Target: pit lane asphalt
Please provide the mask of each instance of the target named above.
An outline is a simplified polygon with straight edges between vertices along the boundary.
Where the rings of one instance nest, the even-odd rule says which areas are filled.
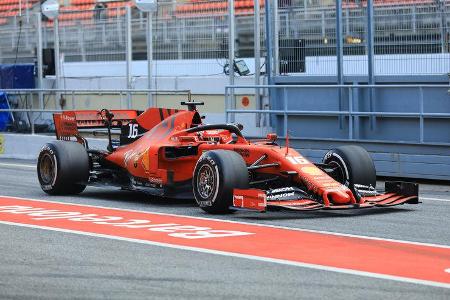
[[[336,273],[237,258],[132,243],[51,231],[0,224],[0,298],[15,299],[71,299],[75,298],[92,299],[192,298],[287,299],[293,298],[316,299],[378,299],[382,298],[435,299],[450,299],[450,290],[446,289]],[[275,212],[260,214],[241,212],[226,216],[213,216],[213,218],[308,229],[446,245],[450,245],[450,185],[420,185],[422,204],[386,209],[372,209],[334,212],[330,211],[297,213]],[[37,180],[34,162],[2,159],[0,163],[0,191],[1,195],[156,212],[160,212],[198,217],[211,217],[196,207],[193,201],[153,198],[146,195],[111,189],[89,188],[82,194],[74,197],[50,197],[41,190]]]

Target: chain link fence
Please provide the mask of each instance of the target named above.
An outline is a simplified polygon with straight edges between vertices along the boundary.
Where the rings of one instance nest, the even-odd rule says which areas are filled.
[[[374,31],[375,75],[441,74],[450,72],[450,57],[449,53],[450,33],[450,0],[434,0],[430,1],[407,2],[399,1],[374,1]],[[298,73],[308,75],[336,75],[336,10],[334,5],[325,5],[321,2],[306,6],[304,0],[283,1],[279,0],[279,38],[281,73]],[[367,75],[368,30],[367,25],[367,5],[365,1],[354,1],[344,0],[342,9],[344,68],[344,75]]]
[[[431,74],[449,73],[450,68],[450,0],[426,0],[413,2],[376,1],[374,9],[374,29],[375,75]],[[159,2],[157,12],[153,14],[153,34],[156,75],[164,75],[166,70],[175,70],[178,76],[222,74],[228,55],[228,2],[219,0],[207,1],[186,1]],[[274,59],[281,74],[336,75],[336,14],[334,1],[320,0],[276,0],[271,3],[278,5],[277,26],[279,56]],[[127,20],[126,8],[132,2],[114,2],[101,9],[85,8],[75,11],[62,7],[59,20],[61,54],[65,62],[122,61],[126,60]],[[343,29],[344,75],[367,75],[367,12],[366,1],[343,0]],[[0,63],[35,62],[37,45],[36,19],[39,15],[30,13],[21,18],[14,17],[0,27]],[[253,1],[236,0],[236,57],[254,57],[254,30]],[[133,7],[131,11],[132,46],[134,61],[147,59],[146,40],[146,15]],[[53,26],[51,21],[43,21],[43,48],[53,48]],[[261,1],[261,55],[265,57],[265,25],[264,1]]]
[[[8,24],[0,25],[0,63],[9,64],[34,62],[36,58],[37,41],[36,20],[37,16],[32,14],[28,14],[21,17],[16,16],[10,18]]]

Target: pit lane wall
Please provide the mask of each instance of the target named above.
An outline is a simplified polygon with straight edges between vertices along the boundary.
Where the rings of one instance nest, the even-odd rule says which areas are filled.
[[[54,136],[46,135],[36,135],[20,134],[0,133],[0,158],[8,158],[23,159],[36,160],[38,156],[40,150],[42,146],[46,143],[57,140]],[[88,138],[89,147],[92,149],[106,149],[107,143],[107,139]]]
[[[309,88],[273,89],[271,93],[271,109],[284,109],[285,101],[288,112],[304,110],[305,114],[288,114],[286,123],[282,113],[271,117],[278,136],[284,136],[287,128],[291,137],[290,146],[299,150],[309,158],[318,163],[329,149],[342,145],[355,144],[362,146],[370,152],[375,163],[378,176],[401,177],[427,179],[450,180],[450,87],[447,75],[409,77],[389,76],[376,76],[377,85],[384,86],[371,89],[363,86],[368,82],[366,77],[345,77],[345,84],[356,87],[343,89],[340,101],[338,88]],[[275,84],[282,85],[336,84],[336,77],[320,77],[316,78],[306,77],[285,76],[275,78]],[[343,114],[332,114],[337,111]]]

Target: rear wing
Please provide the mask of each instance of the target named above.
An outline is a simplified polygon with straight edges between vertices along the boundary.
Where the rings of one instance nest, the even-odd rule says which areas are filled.
[[[102,117],[99,111],[93,110],[81,110],[77,111],[65,111],[61,113],[55,113],[53,116],[55,127],[56,138],[59,140],[71,140],[72,136],[76,138],[78,142],[84,144],[87,148],[87,142],[79,133],[78,129],[99,128],[103,128],[108,127],[107,120]],[[118,128],[129,123],[137,117],[139,113],[137,110],[112,110],[108,111],[114,115],[109,126],[111,128]]]

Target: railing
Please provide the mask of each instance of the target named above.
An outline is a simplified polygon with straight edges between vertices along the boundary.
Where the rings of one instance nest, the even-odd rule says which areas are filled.
[[[11,113],[12,121],[15,122],[15,118],[18,117],[29,126],[32,134],[35,134],[35,123],[37,123],[38,119],[45,123],[53,122],[50,113],[61,112],[65,110],[100,109],[103,102],[108,101],[107,107],[117,109],[137,109],[145,110],[148,106],[148,96],[150,92],[154,96],[155,104],[158,104],[157,95],[164,95],[185,96],[179,100],[191,101],[191,90],[160,90],[138,89],[122,89],[118,90],[110,89],[99,90],[83,89],[5,89],[0,91],[6,93],[9,99],[17,102],[17,107],[11,108],[9,101],[8,103],[9,108],[0,109],[0,113],[4,112]],[[87,96],[92,103],[88,105],[81,103],[86,101]],[[14,113],[21,114],[23,116],[14,116]]]
[[[450,96],[447,91],[449,85],[438,84],[420,85],[401,85],[259,85],[225,86],[225,109],[227,123],[235,121],[236,114],[253,114],[268,115],[273,122],[273,117],[282,118],[283,129],[277,128],[281,138],[285,138],[289,127],[289,116],[337,117],[340,129],[344,129],[343,123],[347,123],[348,129],[347,137],[343,140],[364,140],[355,136],[355,131],[359,130],[361,118],[369,118],[371,128],[376,126],[376,118],[412,118],[418,120],[419,124],[418,140],[412,141],[382,139],[375,140],[385,142],[442,145],[450,145],[450,139],[447,134],[450,127]],[[312,89],[318,92],[319,89],[330,89],[336,91],[338,105],[342,109],[336,110],[319,109],[315,110],[298,110],[289,108],[295,102],[289,101],[288,90],[299,89],[298,96],[304,89]],[[409,107],[395,111],[375,111],[374,109],[377,99],[375,95],[382,89],[412,89],[418,92],[418,111],[408,111],[414,104],[414,100],[403,99]],[[269,89],[271,96],[271,107],[275,106],[282,107],[281,109],[236,109],[235,94],[239,94],[238,90],[246,90],[246,94],[255,89]],[[444,119],[448,121],[448,127],[441,132],[445,141],[431,142],[427,141],[424,128],[427,119]],[[431,110],[449,110],[445,112],[430,112],[425,110],[424,91],[428,89],[441,89],[448,101],[445,105],[435,105]],[[355,97],[361,90],[366,90],[369,110],[365,111],[356,109],[357,105]],[[291,139],[305,139],[294,135],[289,134]],[[321,98],[317,97],[317,107],[321,107]],[[297,96],[298,102],[303,100]]]
[[[378,6],[374,6],[374,46],[375,74],[441,74],[448,71],[450,19],[450,0],[440,2]],[[184,65],[188,68],[197,68],[205,75],[217,73],[217,66],[225,64],[228,53],[228,13],[223,1],[207,1],[159,3],[159,9],[153,18],[154,59]],[[132,20],[128,20],[122,7],[105,9],[106,17],[96,17],[93,11],[61,11],[60,32],[61,53],[65,62],[122,61],[126,59],[127,22],[131,23],[134,59],[146,60],[146,46],[145,39],[146,17],[133,8]],[[275,66],[279,59],[292,65],[306,63],[306,75],[334,75],[336,71],[336,45],[335,10],[333,6],[312,5],[302,0],[278,2],[277,28],[280,58],[276,57]],[[343,1],[343,31],[344,73],[354,75],[367,74],[367,55],[367,14],[364,5],[349,5],[348,1]],[[36,15],[32,14],[19,26],[18,17],[14,17],[10,23],[0,26],[0,62],[6,63],[26,61],[31,63],[35,57],[34,50],[37,46],[36,31]],[[247,14],[236,14],[237,57],[253,57],[253,16],[251,8]],[[53,48],[53,29],[50,23],[43,22],[43,48]],[[302,72],[288,67],[281,67],[280,73]],[[300,39],[304,42],[300,46],[294,43]],[[261,9],[261,18],[264,18],[264,9]],[[264,32],[264,20],[260,29]],[[189,8],[198,7],[198,12]],[[265,43],[264,34],[261,43]]]

